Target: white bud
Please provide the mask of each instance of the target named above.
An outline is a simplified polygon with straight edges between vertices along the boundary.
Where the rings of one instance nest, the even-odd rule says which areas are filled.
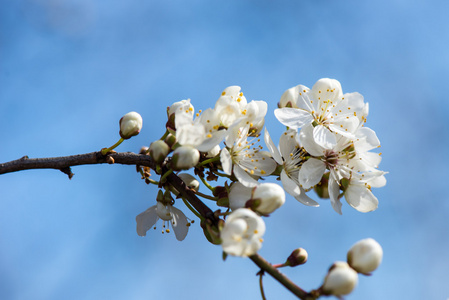
[[[372,272],[377,269],[381,262],[383,256],[383,252],[382,248],[378,242],[371,238],[367,238],[359,241],[353,245],[350,249],[347,254],[347,259],[350,266],[355,270],[360,273],[364,274],[368,274]]]
[[[255,187],[247,187],[239,182],[235,182],[230,189],[229,200],[230,208],[234,210],[245,207],[250,208],[259,213],[265,215],[270,214],[285,203],[285,192],[279,185],[272,183],[264,183],[260,184]]]
[[[257,186],[254,191],[252,197],[253,200],[260,200],[260,204],[257,208],[257,211],[263,214],[270,214],[281,206],[285,203],[285,193],[283,188],[278,185],[274,183],[264,183]]]
[[[221,147],[220,149],[220,145],[216,145],[216,146],[212,148],[212,149],[208,151],[206,157],[208,158],[212,158],[216,156],[220,153]]]
[[[346,262],[335,262],[331,267],[328,272],[325,278],[323,283],[322,290],[325,295],[331,295],[340,296],[350,294],[357,284],[358,280],[358,276],[357,272],[352,269]]]
[[[190,146],[181,146],[174,150],[172,160],[172,165],[173,170],[186,170],[191,168],[195,166],[199,161],[200,154],[198,150],[197,149]]]
[[[149,152],[154,161],[159,164],[162,163],[168,154],[170,149],[169,148],[169,147],[165,142],[161,140],[157,140],[152,143],[151,144],[149,148]]]
[[[119,122],[120,126],[120,136],[124,139],[128,139],[135,135],[139,134],[140,131],[142,127],[143,121],[141,115],[136,112],[129,112],[122,117]]]
[[[200,184],[198,180],[193,176],[191,174],[185,173],[180,173],[179,175],[178,173],[178,177],[182,179],[182,180],[186,185],[187,187],[196,191],[200,190],[199,189]]]

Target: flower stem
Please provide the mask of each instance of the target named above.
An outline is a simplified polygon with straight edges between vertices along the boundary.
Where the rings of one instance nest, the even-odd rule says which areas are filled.
[[[166,181],[167,176],[169,176],[172,172],[173,174],[173,170],[171,169],[169,170],[165,173],[163,175],[160,179],[160,182],[163,183]]]
[[[182,196],[182,199],[184,203],[189,209],[196,216],[201,220],[205,219],[190,205],[188,201],[186,201]]]
[[[160,140],[166,140],[164,139],[168,136],[169,132],[167,129],[166,131],[162,137],[161,136]]]
[[[259,282],[261,295],[263,300],[266,300],[265,293],[264,295],[263,280],[264,272],[262,269],[259,273],[258,271],[259,277]]]
[[[108,148],[104,148],[101,150],[101,154],[104,155],[105,155],[112,150],[121,144],[124,140],[123,138],[120,138],[114,145]]]
[[[194,193],[197,194],[198,196],[211,200],[216,201],[219,199],[216,197],[210,196],[197,191]]]
[[[289,265],[287,263],[283,263],[281,264],[276,264],[272,266],[275,268],[279,268],[284,267]]]
[[[227,174],[219,172],[215,170],[214,169],[213,173],[219,176],[224,177],[230,178],[231,176]]]
[[[203,166],[207,164],[212,163],[216,161],[219,161],[220,160],[220,156],[216,156],[216,157],[211,158],[203,161],[196,166],[200,167]]]
[[[200,176],[199,177],[205,186],[210,189],[213,193],[215,192],[215,188],[210,185],[204,178],[205,177]]]

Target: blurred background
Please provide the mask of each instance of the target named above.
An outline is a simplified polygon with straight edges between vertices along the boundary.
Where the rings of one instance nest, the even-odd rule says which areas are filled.
[[[447,151],[449,144],[448,125],[449,25],[447,21],[449,2],[441,0],[415,1],[392,0],[368,1],[353,0],[209,1],[200,0],[180,1],[2,0],[0,13],[0,163],[27,155],[32,158],[70,155],[97,151],[116,142],[118,138],[118,120],[128,111],[138,111],[145,122],[141,134],[120,145],[116,151],[136,151],[163,135],[167,105],[190,97],[196,110],[212,107],[223,89],[230,85],[240,85],[248,100],[265,100],[269,104],[266,124],[276,144],[284,128],[272,114],[283,91],[300,83],[310,87],[321,77],[338,78],[345,92],[360,92],[371,106],[367,126],[375,130],[382,144],[381,170],[388,171],[386,187],[372,190],[379,200],[379,209],[367,214],[357,212],[344,201],[342,217],[335,213],[328,200],[320,200],[320,208],[305,207],[289,195],[285,205],[266,220],[267,230],[260,254],[273,263],[282,263],[294,248],[303,247],[309,252],[309,261],[303,266],[281,270],[302,288],[309,290],[320,286],[329,266],[336,260],[345,260],[347,250],[358,240],[372,236],[384,249],[384,262],[371,277],[361,277],[357,289],[345,299],[445,299],[449,298],[449,200],[447,194]],[[30,170],[0,176],[0,299],[260,299],[256,266],[248,259],[230,257],[223,263],[221,247],[207,243],[197,221],[183,242],[178,242],[172,234],[161,235],[159,229],[142,238],[135,232],[135,216],[154,204],[157,188],[142,183],[133,166],[92,165],[75,167],[73,180],[55,170]],[[294,299],[293,295],[267,275],[264,280],[267,299]],[[181,201],[176,206],[194,218]]]

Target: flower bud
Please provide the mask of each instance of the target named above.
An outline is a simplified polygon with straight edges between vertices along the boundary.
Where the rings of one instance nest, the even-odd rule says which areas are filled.
[[[287,90],[283,93],[279,102],[278,103],[278,108],[290,107],[291,108],[297,108],[297,100],[299,92],[300,92],[298,86],[294,87],[293,87]]]
[[[329,175],[330,173],[328,172],[323,175],[320,181],[317,185],[314,186],[314,189],[317,195],[321,198],[326,199],[330,199],[328,186],[329,182]]]
[[[260,204],[256,210],[262,214],[266,215],[271,213],[277,209],[285,203],[285,193],[282,187],[276,184],[272,183],[264,183],[257,186],[254,191],[252,197],[253,200],[260,200]]]
[[[363,274],[367,275],[377,269],[380,264],[382,260],[383,252],[382,248],[378,242],[371,238],[367,238],[359,241],[353,245],[347,254],[347,260],[349,265],[356,271]]]
[[[169,133],[165,139],[165,143],[171,148],[172,148],[174,144],[175,145],[177,141],[176,136],[170,133]]]
[[[299,265],[305,264],[306,263],[308,258],[308,254],[306,250],[302,248],[298,248],[294,250],[287,259],[287,262],[289,266],[293,267]]]
[[[157,140],[150,144],[149,151],[150,155],[154,161],[158,164],[162,163],[168,154],[170,150],[169,146],[163,141],[161,140]]]
[[[208,158],[212,158],[218,155],[219,154],[221,149],[219,145],[216,145],[216,146],[212,148],[212,149],[208,151],[206,157]]]
[[[191,168],[198,164],[199,160],[200,154],[198,150],[190,146],[179,146],[173,153],[172,162],[171,167],[172,165],[173,170],[177,171],[178,170],[186,170]]]
[[[122,117],[119,122],[120,126],[120,136],[124,139],[128,139],[135,135],[139,134],[140,131],[143,123],[142,118],[137,112],[129,112]]]
[[[262,183],[253,188],[245,186],[239,182],[235,182],[230,189],[229,200],[230,208],[233,210],[244,207],[249,208],[263,215],[268,215],[284,204],[285,200],[285,192],[279,185],[272,183]]]
[[[178,177],[182,179],[182,180],[186,185],[189,188],[198,192],[200,184],[198,180],[193,176],[191,174],[185,173],[181,173],[177,175],[179,176]]]
[[[321,288],[324,295],[331,295],[340,296],[350,294],[357,284],[358,280],[358,276],[357,272],[352,269],[346,262],[335,262],[331,267],[328,272],[324,280],[324,282]]]

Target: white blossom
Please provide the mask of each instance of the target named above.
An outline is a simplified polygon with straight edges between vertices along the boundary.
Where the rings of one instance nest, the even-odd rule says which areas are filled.
[[[159,219],[163,219],[163,228],[162,233],[166,232],[169,233],[170,231],[168,223],[170,223],[174,231],[177,240],[182,241],[187,235],[190,224],[182,211],[174,207],[170,204],[164,204],[158,201],[156,205],[152,206],[145,211],[138,215],[136,218],[137,225],[136,229],[139,236],[145,236],[148,230],[154,226]]]
[[[247,142],[249,126],[245,126],[238,131],[237,135],[233,135],[231,129],[231,134],[228,135],[225,141],[227,148],[223,148],[220,155],[220,159],[222,166],[224,172],[229,175],[233,173],[242,184],[249,187],[253,187],[258,184],[257,180],[252,176],[268,176],[276,169],[276,162],[271,157],[270,153],[265,151],[261,151],[262,147],[261,146],[255,147],[256,142],[248,141]]]
[[[296,130],[291,129],[286,131],[281,135],[279,143],[279,149],[275,146],[266,128],[264,138],[268,149],[271,153],[274,159],[278,164],[283,166],[280,176],[284,189],[298,201],[309,206],[320,206],[317,202],[307,196],[305,191],[299,182],[298,176],[300,167],[305,159],[304,155],[308,153],[299,145]]]
[[[222,241],[222,247],[224,252],[231,255],[244,257],[256,254],[262,245],[262,237],[265,232],[265,224],[262,218],[250,209],[240,208],[231,213],[227,218],[224,226],[220,234]]]
[[[304,189],[308,189],[319,183],[326,170],[330,170],[329,183],[328,189],[331,203],[335,211],[341,214],[341,204],[339,200],[339,192],[342,179],[351,180],[352,184],[365,184],[364,180],[354,181],[350,178],[362,178],[366,176],[358,172],[362,172],[374,174],[380,160],[379,154],[367,152],[370,150],[379,146],[379,142],[373,131],[367,128],[360,127],[354,132],[354,140],[339,134],[336,138],[336,144],[324,147],[315,142],[313,135],[313,125],[307,125],[301,131],[299,137],[301,143],[305,149],[311,156],[307,161],[303,163],[298,175],[299,182]],[[372,211],[377,208],[377,199],[372,197],[365,197],[360,200],[365,200],[370,201],[370,205],[364,201],[361,206],[355,199],[356,195],[361,195],[357,187],[353,185],[349,190],[347,201],[353,207],[362,212]],[[364,193],[368,196],[372,195],[370,191]]]
[[[337,133],[345,136],[352,137],[354,132],[358,127],[361,121],[364,122],[366,118],[368,107],[364,102],[363,96],[358,93],[348,93],[343,95],[340,83],[334,79],[323,78],[317,81],[311,90],[301,85],[284,93],[282,103],[294,103],[293,107],[283,107],[275,110],[275,114],[278,120],[284,125],[294,129],[297,129],[313,123],[313,137],[316,142],[323,147],[336,144],[336,137],[333,133]]]
[[[371,238],[367,238],[359,241],[352,246],[348,252],[347,255],[348,264],[355,270],[359,273],[367,275],[377,269],[381,262],[383,256],[383,252],[382,248],[378,242]]]
[[[173,103],[169,108],[167,113],[168,115],[169,120],[173,118],[174,118],[174,124],[176,129],[183,125],[183,124],[187,124],[192,122],[194,115],[194,108],[192,104],[190,103],[190,99],[186,99],[188,100],[183,100]]]
[[[240,86],[230,86],[225,89],[222,93],[220,97],[216,102],[214,109],[220,121],[220,126],[227,128],[234,124],[235,121],[239,119],[244,115],[243,112],[247,104],[247,101],[241,90]]]

